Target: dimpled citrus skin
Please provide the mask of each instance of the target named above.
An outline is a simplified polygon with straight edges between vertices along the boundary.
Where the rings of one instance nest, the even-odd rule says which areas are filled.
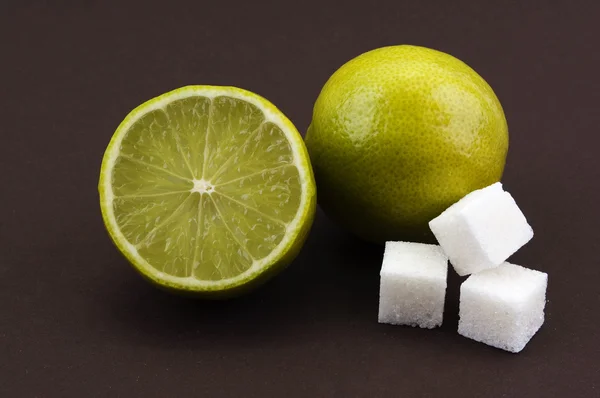
[[[471,191],[501,180],[508,148],[508,128],[501,105],[490,86],[472,69],[461,61],[445,53],[421,47],[403,45],[381,48],[362,54],[344,65],[332,75],[323,88],[314,106],[313,118],[306,135],[306,142],[315,174],[319,195],[319,203],[328,216],[363,239],[380,243],[391,240],[433,241],[427,223],[449,206]]]

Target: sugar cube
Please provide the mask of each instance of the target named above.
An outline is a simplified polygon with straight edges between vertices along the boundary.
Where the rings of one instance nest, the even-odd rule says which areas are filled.
[[[430,221],[429,226],[458,274],[462,276],[498,266],[533,237],[533,231],[523,214],[510,194],[502,189],[502,184],[498,182],[485,188],[471,192],[459,201],[447,209],[437,217]]]
[[[460,300],[458,333],[464,336],[488,345],[516,353],[521,351],[544,322],[544,309],[546,301],[547,274],[506,262],[498,267],[472,275],[460,286]]]
[[[380,323],[416,326],[423,328],[433,328],[442,324],[447,278],[448,259],[439,246],[426,244],[406,242],[387,242],[386,244],[380,278],[380,298],[378,319]]]

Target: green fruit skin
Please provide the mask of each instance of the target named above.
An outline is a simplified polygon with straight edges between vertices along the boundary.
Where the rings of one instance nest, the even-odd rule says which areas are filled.
[[[306,143],[313,167],[319,194],[319,205],[332,220],[361,238],[376,243],[397,240],[435,242],[427,223],[468,193],[499,181],[502,176],[508,149],[508,128],[500,102],[489,85],[474,71],[460,60],[435,50],[411,46],[395,46],[370,51],[346,63],[325,84],[314,106],[313,118],[306,135]]]

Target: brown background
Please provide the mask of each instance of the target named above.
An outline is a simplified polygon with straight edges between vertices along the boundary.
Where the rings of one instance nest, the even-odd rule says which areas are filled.
[[[596,1],[501,1],[394,1],[382,6],[369,1],[341,7],[322,1],[311,4],[213,1],[112,3],[100,1],[0,1],[0,210],[0,397],[156,397],[179,396],[224,397],[408,397],[459,396],[600,397],[600,271],[598,236],[600,189],[599,127],[600,9]],[[289,269],[255,294],[230,302],[200,302],[173,297],[152,288],[138,277],[109,241],[100,217],[96,187],[101,157],[113,131],[128,111],[146,99],[186,84],[236,85],[256,92],[276,103],[303,132],[310,122],[312,105],[327,77],[344,62],[369,49],[403,42],[441,49],[467,62],[491,84],[505,107],[511,135],[511,147],[503,181],[533,225],[536,235],[511,261],[550,273],[546,324],[520,355],[511,355],[456,335],[459,278],[451,274],[444,327],[431,331],[380,325],[376,321],[381,248],[364,244],[340,230],[319,213],[311,235],[299,258]]]

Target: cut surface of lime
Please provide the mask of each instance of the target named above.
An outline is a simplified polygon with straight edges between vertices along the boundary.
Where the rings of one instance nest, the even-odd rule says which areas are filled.
[[[313,221],[316,203],[314,178],[302,138],[290,121],[271,103],[256,94],[233,87],[189,86],[164,94],[141,105],[130,113],[116,130],[103,158],[99,186],[102,215],[109,234],[119,249],[142,275],[161,286],[176,290],[212,294],[240,291],[265,279],[284,267],[298,254]]]

